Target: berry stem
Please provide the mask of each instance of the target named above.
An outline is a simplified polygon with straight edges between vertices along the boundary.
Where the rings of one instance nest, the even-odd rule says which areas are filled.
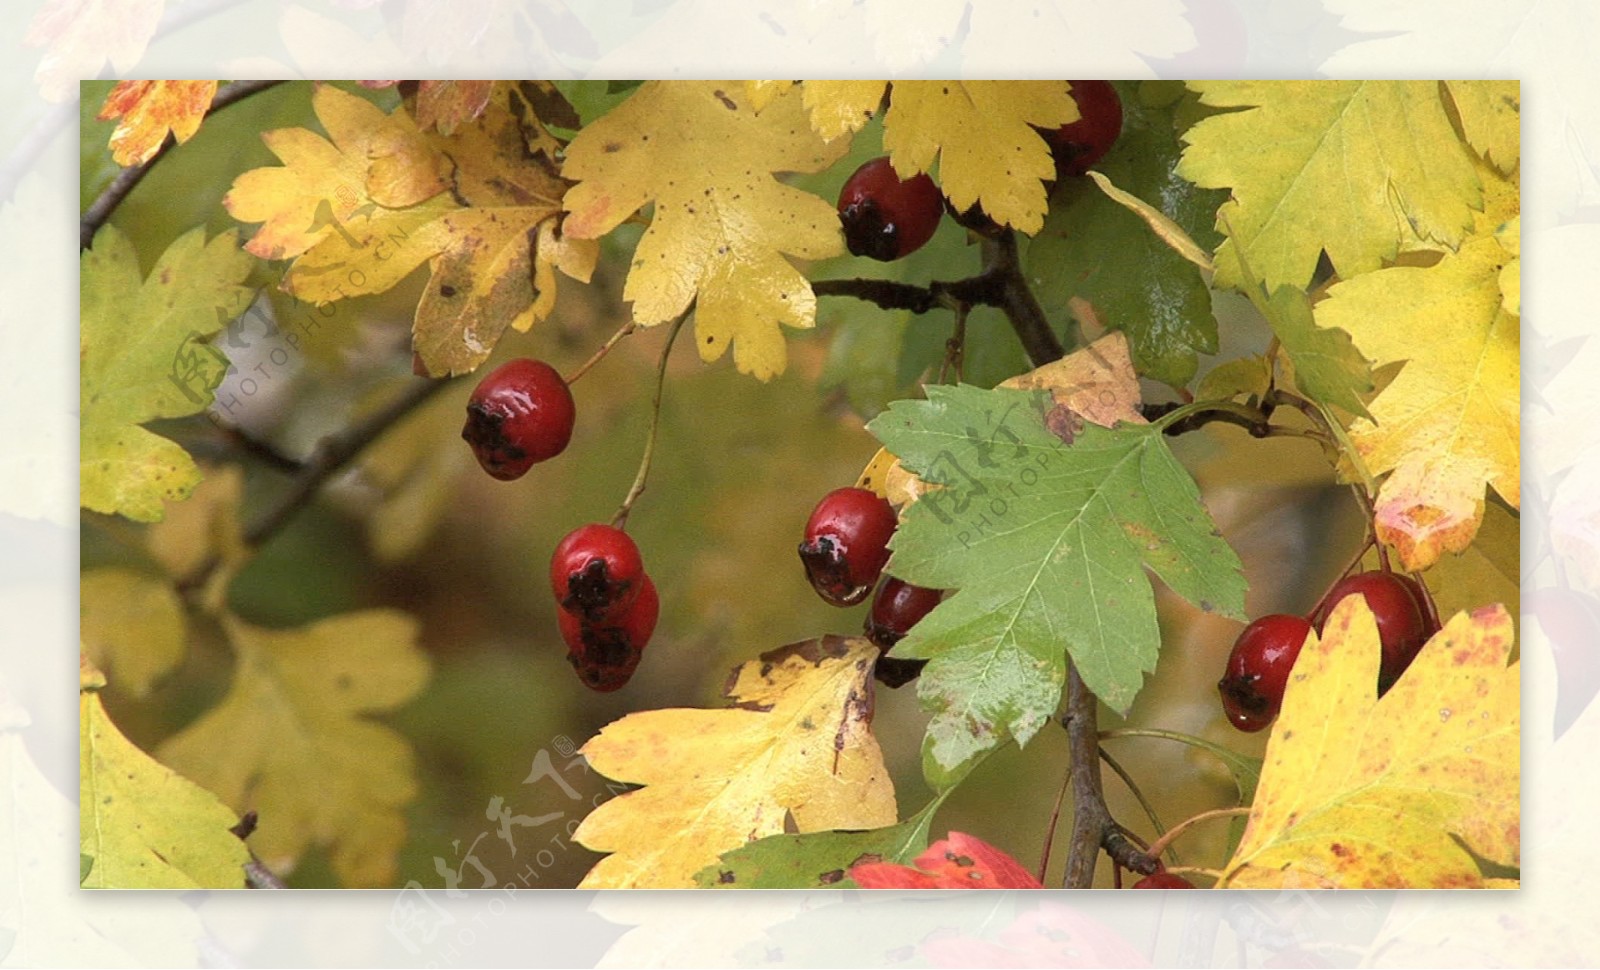
[[[1120,763],[1102,746],[1099,753],[1101,758],[1124,783],[1137,800],[1158,836],[1166,832],[1166,827],[1159,818],[1154,808],[1132,777]],[[1181,861],[1174,849],[1168,849],[1169,853],[1174,863]],[[1130,838],[1138,839],[1132,832],[1118,825]]]
[[[1316,615],[1322,612],[1328,598],[1337,585],[1359,567],[1363,560],[1367,551],[1375,545],[1375,539],[1369,532],[1363,543],[1354,556],[1346,566],[1330,584],[1308,615]]]
[[[149,171],[177,143],[170,133],[151,158],[142,164],[123,169],[86,210],[80,220],[80,250],[88,249],[92,244],[94,236]],[[280,80],[240,80],[225,85],[218,89],[205,117],[209,118],[213,114],[254,94],[267,90],[284,82]]]
[[[1442,628],[1443,624],[1435,602],[1431,593],[1423,579],[1421,571],[1413,571],[1410,575],[1417,587],[1422,593],[1422,607],[1430,630],[1438,630]]]
[[[955,320],[952,336],[946,341],[945,354],[940,370],[937,383],[944,384],[949,370],[954,369],[957,383],[963,380],[964,345],[966,332],[966,324],[969,307],[963,303],[955,309]]]
[[[1061,810],[1067,790],[1071,786],[1072,772],[1069,764],[1069,769],[1065,775],[1054,802],[1045,837],[1037,872],[1037,877],[1042,885],[1045,881]]]
[[[627,520],[634,504],[645,489],[652,462],[660,419],[661,406],[668,360],[677,335],[695,308],[692,303],[672,323],[660,356],[652,406],[651,420],[645,447],[635,479],[610,524],[615,528],[625,530]]]
[[[1243,816],[1249,814],[1251,808],[1243,806],[1211,810],[1197,814],[1177,824],[1152,843],[1148,850],[1151,855],[1156,855],[1164,851],[1175,839],[1197,823],[1218,818]]]
[[[592,355],[569,375],[563,378],[564,382],[570,387],[586,374],[590,369],[600,362],[621,339],[631,334],[637,329],[637,324],[631,320],[609,337]]]

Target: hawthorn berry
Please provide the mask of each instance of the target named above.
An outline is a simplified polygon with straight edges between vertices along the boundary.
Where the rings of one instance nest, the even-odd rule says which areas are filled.
[[[652,635],[659,616],[659,599],[655,584],[645,575],[640,587],[630,606],[614,619],[592,623],[565,610],[558,611],[558,627],[568,647],[568,659],[585,685],[599,692],[613,692],[626,684],[642,659],[642,654]]]
[[[1352,575],[1342,580],[1331,589],[1313,620],[1319,632],[1336,605],[1348,596],[1358,594],[1363,596],[1376,621],[1382,649],[1379,678],[1379,694],[1385,693],[1404,672],[1433,632],[1420,604],[1420,590],[1410,578],[1383,571],[1371,571]]]
[[[1303,617],[1284,614],[1269,614],[1252,622],[1241,632],[1230,653],[1224,675],[1217,684],[1224,709],[1235,728],[1247,732],[1255,732],[1267,727],[1276,717],[1280,709],[1290,673],[1307,636],[1311,630],[1311,623]]]
[[[913,585],[894,577],[883,577],[863,627],[867,638],[880,648],[880,655],[874,667],[875,679],[891,688],[897,688],[918,677],[927,660],[887,656],[887,651],[942,600],[942,591]]]
[[[886,156],[864,163],[846,180],[839,197],[838,208],[848,248],[852,254],[885,261],[901,258],[922,247],[934,235],[943,205],[943,195],[927,173],[920,173],[907,180],[901,180]]]
[[[830,492],[817,504],[810,517],[798,551],[813,587],[825,601],[841,607],[860,603],[871,591],[889,557],[888,543],[897,525],[895,513],[887,501],[869,490],[847,486]]]
[[[1139,880],[1132,885],[1132,889],[1193,889],[1198,888],[1183,877],[1164,870],[1160,870]]]
[[[624,531],[608,525],[593,523],[575,529],[562,539],[551,556],[550,575],[553,593],[562,610],[592,625],[620,617],[632,604],[647,580],[638,547]]]
[[[484,470],[497,479],[510,481],[523,476],[533,464],[553,458],[567,447],[575,421],[575,402],[563,377],[545,362],[521,357],[498,367],[478,384],[467,404],[467,418],[462,433]]]
[[[1121,101],[1114,87],[1106,80],[1070,80],[1070,93],[1078,107],[1080,116],[1078,120],[1046,133],[1045,137],[1051,148],[1059,177],[1083,175],[1107,153],[1120,135],[1123,117]]]

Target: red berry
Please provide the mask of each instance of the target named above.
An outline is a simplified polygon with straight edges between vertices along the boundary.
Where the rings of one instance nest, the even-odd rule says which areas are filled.
[[[1381,571],[1370,571],[1349,576],[1335,585],[1323,601],[1325,608],[1312,618],[1319,632],[1335,606],[1348,596],[1358,594],[1363,596],[1376,621],[1382,649],[1379,679],[1379,694],[1385,693],[1407,668],[1431,634],[1430,625],[1424,616],[1415,582],[1407,577]]]
[[[1131,888],[1136,889],[1193,889],[1198,888],[1181,876],[1162,870],[1143,878],[1134,883]]]
[[[476,388],[467,405],[467,419],[461,436],[470,444],[481,466],[492,476],[503,481],[519,478],[534,464],[554,457],[564,450],[571,437],[575,419],[575,404],[566,383],[557,371],[542,361],[523,358],[507,362],[485,377]]]
[[[887,261],[903,257],[923,246],[935,233],[943,206],[943,195],[927,173],[920,173],[907,180],[901,180],[886,156],[864,163],[843,185],[837,206],[851,254]]]
[[[822,498],[808,520],[799,553],[813,587],[824,600],[836,606],[849,606],[861,602],[871,591],[889,557],[888,543],[898,523],[893,509],[886,500],[866,489],[850,487],[833,490]]]
[[[558,545],[551,559],[550,576],[555,599],[563,610],[590,623],[597,623],[617,618],[632,605],[645,578],[641,555],[634,541],[622,530],[600,524],[587,524],[571,532]]]
[[[1107,153],[1120,135],[1123,116],[1122,106],[1116,90],[1108,81],[1101,80],[1069,81],[1071,95],[1078,105],[1080,119],[1045,134],[1050,145],[1059,176],[1081,176]]]
[[[1311,627],[1306,618],[1283,614],[1271,614],[1259,618],[1248,625],[1237,639],[1229,656],[1224,676],[1217,683],[1222,702],[1231,723],[1241,731],[1256,732],[1268,726],[1279,713],[1290,673]]]
[[[568,647],[568,659],[585,685],[599,692],[615,691],[626,684],[636,669],[653,632],[659,616],[659,601],[655,584],[645,575],[638,593],[627,610],[614,620],[591,623],[564,610],[558,611],[558,626]]]
[[[905,636],[910,629],[940,603],[943,591],[912,585],[894,577],[885,577],[877,592],[864,625],[864,631],[870,640],[885,651]]]

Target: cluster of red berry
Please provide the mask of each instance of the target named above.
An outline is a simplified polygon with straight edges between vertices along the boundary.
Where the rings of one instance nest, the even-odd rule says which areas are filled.
[[[569,533],[557,546],[550,567],[552,589],[559,607],[558,624],[571,662],[583,683],[598,691],[613,691],[625,685],[638,665],[658,619],[659,601],[655,586],[644,570],[638,547],[623,530],[602,524],[587,524]],[[570,440],[575,420],[575,405],[567,382],[546,362],[522,358],[502,365],[482,380],[470,398],[462,437],[469,443],[484,471],[506,482],[523,476],[532,465],[560,455]]]
[[[943,211],[949,211],[954,219],[969,230],[990,236],[1002,228],[976,205],[964,212],[955,212],[926,172],[902,181],[886,156],[863,163],[844,184],[837,204],[850,253],[883,261],[898,259],[918,250],[933,236]],[[1110,150],[1122,130],[1122,106],[1116,91],[1107,80],[1069,81],[1081,117],[1077,121],[1042,133],[1052,152],[1058,178],[1082,175]]]
[[[942,600],[943,591],[916,586],[891,576],[881,576],[889,557],[888,544],[898,524],[891,503],[867,489],[851,487],[832,490],[818,503],[807,522],[799,554],[813,588],[828,603],[842,608],[858,604],[877,586],[877,591],[863,627],[866,636],[885,653]],[[889,687],[899,687],[917,675],[925,661],[880,657],[874,674]]]
[[[1337,582],[1308,617],[1274,613],[1256,619],[1245,628],[1232,648],[1223,677],[1217,685],[1228,720],[1241,731],[1252,732],[1266,728],[1278,715],[1292,668],[1308,634],[1314,628],[1320,633],[1332,608],[1348,596],[1361,594],[1376,620],[1382,652],[1377,689],[1380,697],[1399,679],[1425,643],[1439,629],[1423,606],[1427,597],[1418,583],[1409,577],[1381,570],[1355,574]]]

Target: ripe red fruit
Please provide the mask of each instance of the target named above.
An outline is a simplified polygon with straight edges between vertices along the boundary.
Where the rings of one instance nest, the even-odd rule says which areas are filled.
[[[824,600],[836,606],[849,606],[861,602],[871,591],[889,557],[888,543],[898,523],[893,509],[886,500],[866,489],[847,487],[829,492],[817,505],[808,520],[799,553],[813,587]]]
[[[659,616],[659,599],[655,585],[647,575],[628,609],[615,619],[593,624],[565,610],[558,611],[558,627],[568,647],[568,659],[585,685],[599,692],[612,692],[624,686],[632,676],[652,635]]]
[[[1069,81],[1071,95],[1077,104],[1081,116],[1078,120],[1046,133],[1046,140],[1050,145],[1059,177],[1083,175],[1108,152],[1120,134],[1123,117],[1121,101],[1114,87],[1105,80]]]
[[[837,206],[851,254],[887,261],[903,257],[923,246],[935,233],[943,206],[943,195],[927,173],[920,173],[908,180],[901,180],[886,157],[880,157],[864,164],[851,175],[842,188]]]
[[[1193,889],[1197,888],[1184,877],[1162,870],[1143,878],[1134,883],[1131,888],[1136,889]]]
[[[1222,703],[1231,723],[1241,731],[1256,732],[1268,726],[1279,713],[1290,673],[1311,627],[1306,618],[1283,614],[1268,614],[1250,623],[1238,637],[1229,656],[1224,676],[1217,682]]]
[[[879,587],[864,625],[864,631],[870,640],[885,651],[905,636],[910,629],[940,603],[943,591],[912,585],[894,577],[886,577]]]
[[[552,556],[550,574],[553,593],[562,610],[592,624],[615,619],[630,607],[646,579],[640,553],[632,539],[622,530],[600,524],[588,524],[574,530],[561,540]]]
[[[484,378],[474,391],[467,406],[467,419],[461,435],[471,446],[481,466],[494,478],[511,481],[523,475],[532,465],[560,454],[569,443],[575,420],[575,405],[567,384],[555,369],[541,361],[524,358],[508,361]]]
[[[1375,617],[1382,649],[1379,679],[1379,694],[1385,693],[1408,667],[1432,632],[1420,604],[1420,591],[1410,578],[1381,571],[1370,571],[1349,576],[1336,584],[1323,601],[1324,607],[1312,618],[1319,632],[1336,605],[1350,595],[1361,594]]]

